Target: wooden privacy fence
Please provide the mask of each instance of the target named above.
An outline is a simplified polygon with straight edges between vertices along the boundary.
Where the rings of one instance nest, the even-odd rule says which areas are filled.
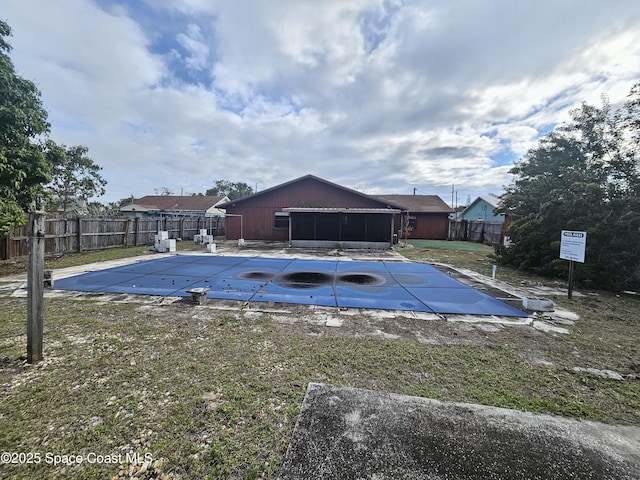
[[[460,220],[462,221],[449,221],[449,240],[461,240],[481,243],[500,244],[502,236],[503,222],[496,222],[474,221]]]
[[[154,243],[154,235],[160,230],[168,231],[170,238],[192,239],[202,229],[207,229],[208,233],[215,236],[224,235],[224,217],[164,217],[88,217],[50,218],[45,220],[45,255],[53,255],[120,247],[147,245]],[[0,240],[0,250],[3,260],[26,256],[28,252],[27,247],[27,225],[15,229],[8,237]]]

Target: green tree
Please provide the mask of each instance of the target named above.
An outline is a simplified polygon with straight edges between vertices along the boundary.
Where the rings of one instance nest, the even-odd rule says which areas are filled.
[[[129,197],[125,197],[118,200],[114,202],[110,202],[104,206],[104,213],[108,215],[120,215],[120,208],[124,206],[132,204],[134,200],[134,196],[130,195]]]
[[[174,192],[169,188],[167,187],[162,187],[158,189],[154,189],[154,193],[159,196],[169,196],[173,195]]]
[[[509,248],[499,248],[501,259],[522,269],[544,274],[566,276],[568,262],[559,259],[560,230],[579,230],[587,232],[587,245],[585,262],[576,272],[576,279],[586,284],[608,288],[617,288],[640,284],[640,126],[640,88],[637,84],[631,91],[629,101],[613,114],[607,101],[599,108],[586,104],[571,112],[571,121],[541,139],[537,147],[533,149],[510,170],[515,176],[515,182],[506,189],[498,212],[510,214],[512,221],[506,232],[512,242]]]
[[[68,148],[64,145],[59,145],[52,141],[48,141],[46,155],[52,169],[52,180],[47,186],[51,203],[66,214],[74,210],[77,200],[87,200],[94,196],[102,196],[105,192],[104,187],[107,183],[100,174],[101,167],[95,163],[87,154],[89,149],[84,146],[73,146]]]
[[[11,34],[11,29],[7,23],[0,19],[0,236],[4,236],[14,227],[24,223],[24,212],[38,194],[42,193],[44,185],[50,181],[50,167],[45,156],[41,140],[49,131],[50,126],[47,121],[47,112],[43,109],[39,91],[33,83],[17,75],[10,57],[11,47],[7,39]]]
[[[207,190],[205,194],[209,196],[226,196],[231,200],[239,198],[253,194],[254,192],[251,186],[243,182],[232,182],[225,180],[215,180],[213,188]]]

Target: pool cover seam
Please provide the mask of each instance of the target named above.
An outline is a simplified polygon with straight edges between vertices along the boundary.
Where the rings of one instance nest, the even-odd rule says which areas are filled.
[[[281,273],[290,265],[296,260],[294,257],[293,259],[289,259],[291,260],[279,270],[278,273]],[[253,301],[254,297],[260,293],[260,288],[258,288],[251,296],[248,300],[244,301],[247,303]],[[270,280],[264,285],[272,284],[276,284],[272,281],[274,280]],[[253,258],[259,258],[257,257],[250,257]],[[256,300],[254,301],[258,301],[260,300]]]
[[[398,281],[397,279],[388,267],[386,262],[383,261],[382,263],[389,274],[398,285],[402,288],[410,295],[427,308],[433,313],[444,318],[442,314],[437,313],[432,307],[419,298],[408,289],[406,288],[404,284]]]
[[[171,291],[167,294],[163,295],[163,297],[182,296],[174,294],[190,289],[194,284],[200,283],[201,279],[197,279],[189,282],[184,286]],[[257,257],[233,257],[236,258],[242,258],[243,260],[224,269],[216,273],[217,274],[222,273],[245,263],[251,259]],[[171,267],[156,271],[150,274],[143,274],[132,279],[132,280],[149,275],[155,275],[165,273],[169,270],[176,268],[176,266],[171,266]],[[187,265],[196,264],[200,262],[200,258],[194,256],[196,260],[184,263]],[[176,255],[176,257],[187,258],[192,257],[188,255]],[[190,275],[186,275],[174,274],[177,276],[191,277]],[[118,282],[107,286],[113,286],[121,282]]]

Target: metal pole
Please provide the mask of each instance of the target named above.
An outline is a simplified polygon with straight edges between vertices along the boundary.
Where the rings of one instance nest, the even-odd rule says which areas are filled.
[[[573,284],[574,268],[574,262],[573,260],[569,260],[569,265],[568,286],[568,299],[572,299]]]
[[[45,212],[39,211],[32,211],[29,215],[29,236],[28,241],[29,247],[27,293],[27,360],[30,364],[43,360],[43,323],[44,283],[45,225]]]

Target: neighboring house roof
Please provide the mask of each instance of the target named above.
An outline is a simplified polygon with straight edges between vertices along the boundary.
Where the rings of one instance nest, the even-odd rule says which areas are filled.
[[[478,196],[474,201],[461,212],[458,214],[458,218],[465,218],[467,214],[474,211],[478,204],[484,203],[488,204],[491,208],[491,217],[500,217],[493,214],[493,209],[497,208],[500,204],[500,200],[498,197],[491,195]]]
[[[483,200],[488,203],[495,208],[500,204],[500,200],[498,197],[491,195],[486,195],[478,197],[477,201],[479,199]]]
[[[378,195],[377,197],[403,206],[410,212],[433,213],[450,213],[454,210],[448,206],[439,196],[435,195]]]
[[[364,193],[336,184],[324,179],[309,174],[295,179],[244,197],[232,200],[218,206],[220,208],[226,208],[230,206],[236,206],[249,199],[254,199],[258,197],[289,186],[307,179],[311,179],[329,186],[340,189],[351,194],[379,202],[379,203],[389,207],[404,210],[403,206],[395,204],[396,203],[377,196],[368,195]]]
[[[134,199],[132,203],[121,208],[121,210],[130,211],[134,207],[141,207],[147,210],[169,210],[192,211],[206,211],[214,207],[218,207],[218,204],[229,199],[225,196],[146,196],[138,199]]]
[[[485,195],[478,197],[469,204],[461,213],[462,215],[466,211],[470,210],[477,204],[484,201],[494,208],[497,208],[501,200],[497,197],[492,195]]]

